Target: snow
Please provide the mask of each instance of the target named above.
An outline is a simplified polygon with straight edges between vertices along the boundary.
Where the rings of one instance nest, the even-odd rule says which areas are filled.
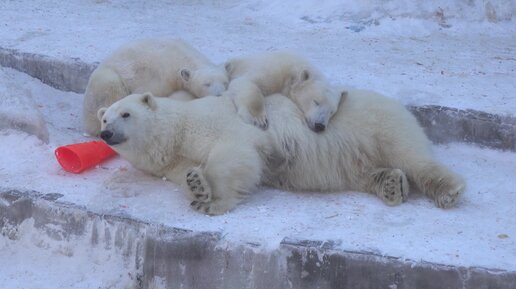
[[[37,136],[42,140],[46,142],[48,141],[48,133],[45,121],[30,96],[30,92],[22,87],[13,85],[17,82],[4,82],[6,85],[0,87],[0,129],[9,128],[16,128]]]
[[[341,1],[246,0],[242,1],[59,1],[55,0],[37,1],[20,0],[0,2],[0,47],[64,58],[79,58],[87,62],[100,61],[117,47],[130,40],[145,37],[163,36],[184,38],[219,64],[232,56],[272,49],[292,48],[309,57],[328,77],[332,82],[376,90],[408,104],[435,104],[515,116],[516,108],[516,25],[513,19],[516,5],[512,0],[430,1],[391,0]],[[78,176],[64,172],[53,157],[57,146],[89,140],[81,131],[82,95],[55,90],[26,75],[4,67],[0,71],[0,89],[3,97],[22,95],[23,99],[16,110],[15,102],[1,101],[0,111],[10,111],[22,117],[26,108],[39,110],[46,123],[49,139],[48,144],[24,132],[6,129],[0,130],[0,187],[63,194],[61,201],[74,203],[99,213],[127,215],[140,220],[186,229],[221,231],[229,243],[257,242],[266,250],[275,250],[283,238],[341,241],[338,247],[345,250],[364,250],[402,258],[462,266],[472,266],[516,270],[516,190],[516,153],[482,149],[465,143],[434,146],[435,157],[465,177],[468,187],[464,197],[455,209],[439,210],[426,198],[414,196],[399,207],[387,207],[376,197],[362,193],[348,192],[327,194],[286,192],[263,188],[235,210],[222,216],[208,217],[192,211],[182,191],[172,183],[145,175],[120,158],[115,158]],[[101,248],[90,248],[87,239],[72,240],[66,250],[33,229],[29,219],[21,226],[17,242],[0,236],[2,258],[11,260],[0,265],[0,282],[10,288],[122,288],[132,280],[128,268],[120,257]],[[69,274],[61,274],[68,268],[76,268]]]
[[[287,1],[278,0],[214,1],[93,1],[22,0],[0,2],[0,47],[9,48],[61,58],[79,58],[87,62],[100,61],[120,45],[135,39],[151,37],[182,37],[216,62],[221,63],[232,56],[272,49],[291,48],[308,57],[334,82],[362,88],[366,87],[399,99],[405,103],[432,104],[475,109],[493,113],[512,114],[516,111],[514,72],[516,68],[516,25],[513,19],[516,9],[516,3],[510,0],[428,1],[394,0],[346,1],[327,0]],[[496,20],[488,17],[492,9],[496,12]]]
[[[136,271],[124,257],[122,253],[99,246],[92,247],[90,236],[83,236],[64,242],[59,242],[38,230],[34,230],[34,219],[28,219],[15,229],[3,227],[2,233],[11,237],[0,238],[0,246],[3,261],[0,267],[0,282],[3,288],[16,289],[39,289],[64,288],[87,289],[95,288],[128,289],[135,283]]]

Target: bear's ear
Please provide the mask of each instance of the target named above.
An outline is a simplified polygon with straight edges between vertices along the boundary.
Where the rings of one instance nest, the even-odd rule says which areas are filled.
[[[99,121],[102,121],[102,118],[105,113],[107,109],[108,108],[103,107],[101,108],[97,111],[97,117]]]
[[[232,62],[229,61],[224,64],[225,71],[229,74],[231,74],[231,73],[233,69],[233,67]]]
[[[312,77],[311,72],[306,68],[302,68],[300,69],[295,71],[293,76],[292,79],[293,84],[300,84],[308,80]]]
[[[157,104],[152,93],[148,92],[146,93],[144,93],[141,98],[142,103],[147,106],[152,110],[154,110],[157,108]]]
[[[309,80],[311,78],[311,74],[308,69],[305,68],[304,70],[303,68],[300,74],[300,77],[299,78],[301,82],[303,82]]]
[[[191,75],[190,70],[189,70],[185,68],[181,69],[180,73],[181,77],[184,80],[182,81],[188,82],[190,79]]]
[[[348,91],[346,90],[342,90],[340,93],[341,97],[341,101],[345,100],[346,99],[348,95]]]

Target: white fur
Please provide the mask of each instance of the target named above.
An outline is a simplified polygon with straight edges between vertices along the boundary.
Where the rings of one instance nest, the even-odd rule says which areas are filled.
[[[263,100],[264,96],[276,93],[282,93],[294,101],[304,114],[307,125],[315,131],[321,131],[325,129],[330,119],[336,111],[341,98],[339,92],[331,88],[321,74],[303,57],[287,51],[277,51],[256,54],[229,60],[226,64],[226,68],[231,80],[228,90],[228,94],[233,100],[239,114],[245,121],[265,129],[268,125],[267,115],[264,106]]]
[[[98,135],[100,128],[96,115],[99,108],[108,106],[120,99],[132,93],[139,93],[150,92],[157,96],[167,96],[178,90],[186,90],[196,97],[202,97],[208,95],[219,95],[227,89],[228,78],[222,65],[218,66],[210,62],[207,58],[194,48],[183,41],[178,39],[148,39],[127,44],[117,50],[100,64],[91,75],[85,92],[83,109],[85,131],[92,135]]]
[[[348,90],[348,94],[324,133],[316,135],[305,127],[300,113],[290,102],[280,95],[267,97],[266,108],[271,120],[269,131],[276,156],[276,164],[267,166],[271,170],[265,174],[264,182],[269,185],[290,190],[331,191],[354,190],[374,193],[389,205],[397,205],[406,199],[409,191],[409,184],[433,199],[438,207],[451,207],[465,188],[464,180],[431,158],[429,141],[414,116],[396,101],[370,91],[360,90]]]
[[[170,98],[174,100],[183,101],[190,101],[196,99],[196,97],[192,95],[192,94],[188,92],[183,90],[178,90],[180,91],[177,91],[168,96]]]
[[[114,133],[113,138],[126,141],[119,144],[112,145],[113,149],[137,168],[159,177],[164,177],[178,184],[187,186],[187,174],[193,172],[202,177],[204,192],[196,192],[187,187],[190,198],[195,202],[199,198],[198,193],[204,193],[203,197],[209,198],[210,203],[193,205],[196,209],[209,214],[221,214],[232,208],[254,190],[259,183],[265,157],[268,153],[265,132],[253,126],[243,123],[236,114],[229,98],[208,97],[185,102],[167,98],[153,97],[148,94],[134,94],[126,97],[110,106],[107,110],[103,108],[98,111],[102,124],[102,131],[110,131]],[[129,113],[131,117],[123,118],[124,113]]]
[[[263,131],[242,121],[234,111],[230,100],[226,97],[208,97],[187,102],[177,101],[167,98],[156,98],[149,95],[132,95],[115,103],[108,110],[99,110],[99,117],[104,122],[101,129],[114,131],[117,139],[128,139],[112,147],[136,167],[160,177],[165,176],[174,182],[185,185],[194,209],[211,214],[221,214],[231,209],[260,183],[288,190],[317,191],[338,191],[353,190],[373,193],[378,196],[388,205],[398,205],[407,198],[410,184],[434,200],[438,207],[451,207],[465,188],[463,180],[432,159],[429,150],[429,142],[414,117],[398,102],[368,91],[350,90],[324,133],[317,134],[306,127],[303,114],[290,100],[278,94],[266,98],[266,109],[271,121],[269,130]],[[124,118],[120,117],[127,111],[132,117]]]

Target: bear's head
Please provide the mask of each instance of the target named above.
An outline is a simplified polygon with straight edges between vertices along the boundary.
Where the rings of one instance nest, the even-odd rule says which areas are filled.
[[[293,71],[286,93],[298,106],[302,111],[308,126],[315,132],[321,132],[325,130],[331,117],[335,114],[342,99],[348,92],[338,90],[330,86],[326,81],[314,76],[314,72],[307,68],[301,68]]]
[[[220,96],[227,89],[229,80],[226,72],[224,68],[217,66],[212,67],[208,67],[202,68],[192,71],[186,68],[181,69],[180,74],[182,80],[185,88],[193,94],[198,97],[202,97],[210,95],[213,96]]]
[[[141,126],[151,125],[151,119],[154,114],[149,112],[155,111],[157,107],[156,101],[151,93],[145,93],[143,94],[132,94],[114,103],[108,108],[99,108],[97,115],[101,123],[101,131],[100,136],[108,145],[113,146],[116,150],[120,149],[129,148],[134,145],[146,143],[147,133],[149,128]]]

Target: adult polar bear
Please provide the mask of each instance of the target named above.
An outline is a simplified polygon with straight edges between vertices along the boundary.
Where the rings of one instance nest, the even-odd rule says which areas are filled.
[[[97,118],[97,112],[99,108],[108,106],[120,99],[130,94],[137,93],[150,92],[157,96],[168,96],[177,90],[186,90],[198,98],[208,95],[219,95],[226,90],[229,80],[223,65],[215,65],[207,58],[194,48],[183,41],[178,39],[146,39],[127,44],[117,50],[100,64],[91,75],[85,92],[83,108],[84,125],[86,132],[92,135],[97,135],[100,131],[100,124]]]
[[[316,134],[305,125],[303,113],[289,100],[281,95],[268,96],[265,101],[268,114],[271,120],[269,130],[263,131],[242,121],[235,112],[230,99],[226,97],[208,97],[187,102],[154,97],[150,94],[135,94],[122,99],[107,109],[100,109],[99,114],[102,124],[102,138],[123,157],[136,167],[159,177],[166,177],[176,183],[184,185],[192,201],[191,205],[194,209],[212,215],[221,214],[231,209],[249,194],[260,183],[288,190],[337,191],[353,190],[373,193],[390,205],[398,205],[407,198],[410,184],[433,200],[438,207],[445,208],[453,206],[465,187],[463,180],[430,157],[429,142],[414,117],[401,105],[395,101],[371,92],[359,90],[349,90],[346,99],[342,101],[327,130],[321,134]]]

